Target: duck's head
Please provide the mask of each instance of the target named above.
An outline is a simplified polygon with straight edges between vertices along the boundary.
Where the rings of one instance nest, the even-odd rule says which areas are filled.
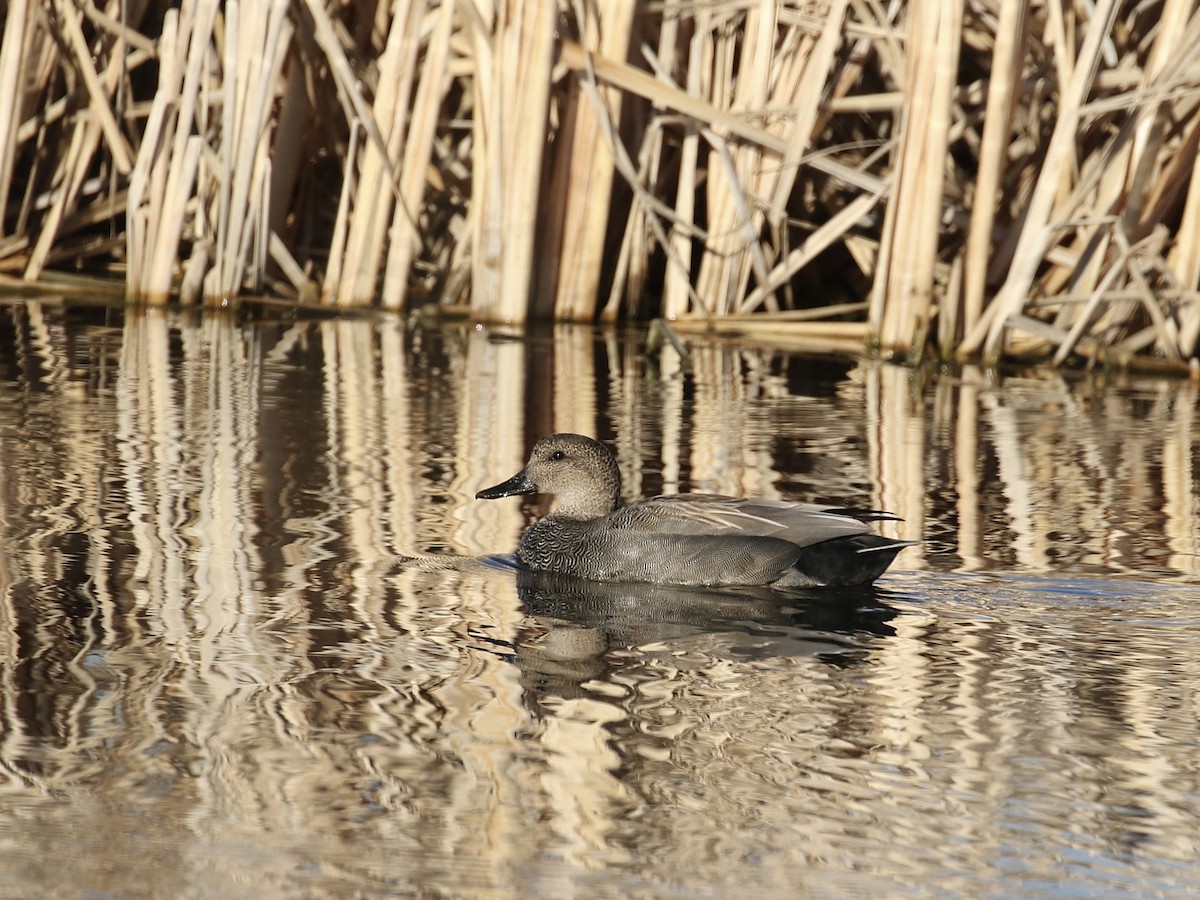
[[[476,499],[494,499],[522,494],[540,493],[554,495],[558,498],[557,516],[576,519],[593,519],[607,515],[617,507],[620,497],[620,473],[615,459],[606,447],[594,439],[579,434],[561,433],[544,437],[536,443],[524,469],[506,481],[477,493]]]

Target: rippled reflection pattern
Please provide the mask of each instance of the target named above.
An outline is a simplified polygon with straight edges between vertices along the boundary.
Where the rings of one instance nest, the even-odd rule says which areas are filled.
[[[470,328],[410,328],[393,319],[240,324],[221,316],[117,313],[56,303],[11,300],[0,314],[0,896],[680,896],[1148,894],[1185,895],[1200,889],[1197,762],[1200,667],[1195,387],[1181,383],[965,372],[954,377],[698,340],[687,368],[671,353],[648,359],[639,334],[567,328],[507,341]],[[594,584],[518,571],[510,555],[539,502],[476,503],[473,492],[517,470],[534,438],[557,429],[595,433],[616,448],[631,496],[678,489],[779,496],[895,509],[895,536],[923,538],[872,591],[791,593]]]

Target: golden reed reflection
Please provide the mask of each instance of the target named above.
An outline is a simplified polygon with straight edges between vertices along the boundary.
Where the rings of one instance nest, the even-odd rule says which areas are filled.
[[[231,860],[252,837],[259,894],[293,896],[298,865],[330,890],[433,887],[443,892],[581,889],[590,873],[624,873],[616,888],[729,885],[731,860],[743,861],[738,884],[785,895],[797,886],[877,891],[939,875],[942,890],[969,893],[1006,872],[1015,846],[1026,877],[1052,877],[1063,852],[1108,859],[1150,843],[1162,860],[1190,859],[1188,794],[1199,727],[1179,711],[1200,675],[1200,653],[1155,622],[1183,614],[1183,599],[1134,585],[1112,602],[1007,583],[1039,573],[1186,581],[1197,575],[1194,386],[979,372],[930,379],[904,368],[693,339],[688,367],[671,353],[648,360],[639,333],[567,328],[519,342],[468,329],[410,329],[391,319],[239,324],[231,319],[150,312],[118,322],[48,304],[10,304],[0,334],[0,789],[22,818],[21,836],[0,843],[18,878],[51,877],[22,851],[60,841],[65,802],[76,827],[133,843],[153,832],[156,850],[103,866],[114,845],[88,844],[61,868],[98,891],[127,892],[138,878],[161,894],[184,893],[214,857]],[[474,491],[517,470],[534,438],[553,430],[584,430],[612,443],[627,477],[626,494],[696,489],[885,507],[904,517],[893,533],[926,541],[905,553],[869,601],[603,585],[531,580],[487,555],[511,553],[534,505],[474,502]],[[217,890],[244,891],[247,883],[230,873],[208,876]]]

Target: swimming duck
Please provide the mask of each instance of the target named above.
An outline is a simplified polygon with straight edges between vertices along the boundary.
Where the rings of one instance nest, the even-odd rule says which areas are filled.
[[[733,586],[770,585],[777,587],[846,586],[870,584],[886,570],[901,549],[915,542],[887,538],[871,532],[867,523],[898,518],[884,511],[847,509],[781,500],[735,498],[707,493],[656,496],[621,506],[621,473],[614,457],[603,444],[582,434],[560,433],[539,439],[525,467],[510,479],[476,493],[476,499],[494,499],[537,492],[557,496],[557,508],[524,531],[517,556],[528,569],[571,575],[597,581],[638,582],[692,586]]]

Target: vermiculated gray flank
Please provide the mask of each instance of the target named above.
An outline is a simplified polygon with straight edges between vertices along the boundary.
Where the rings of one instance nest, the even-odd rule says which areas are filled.
[[[559,500],[556,510],[525,530],[517,556],[525,567],[601,581],[631,581],[698,586],[771,585],[785,587],[866,585],[880,576],[902,548],[914,542],[890,539],[870,532],[867,522],[896,519],[891,513],[833,508],[790,501],[736,498],[705,494],[684,494],[655,497],[620,506],[621,475],[615,459],[605,446],[586,436],[562,432],[538,440],[524,469],[503,483],[476,493],[478,499],[495,499],[520,494],[554,494]]]

